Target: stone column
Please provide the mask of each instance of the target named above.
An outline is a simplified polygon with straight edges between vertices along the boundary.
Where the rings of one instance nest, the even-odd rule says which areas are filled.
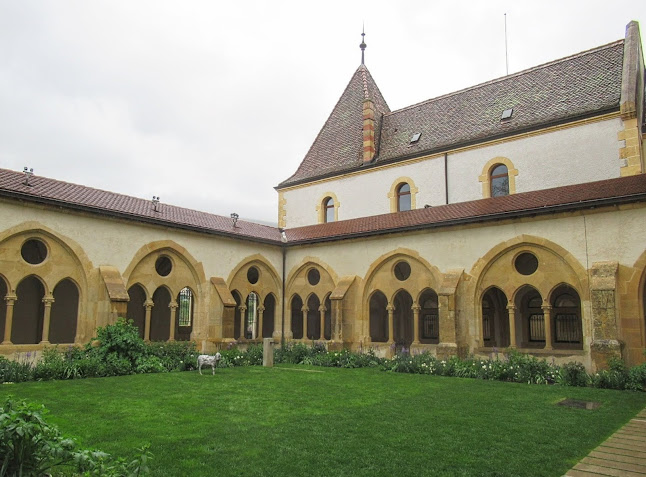
[[[170,324],[169,341],[175,341],[175,327],[177,318],[176,313],[178,306],[177,302],[171,301],[168,306],[170,310]]]
[[[516,337],[515,314],[515,305],[508,305],[507,308],[509,316],[509,320],[510,342],[510,348],[517,348]]]
[[[258,314],[258,332],[256,337],[262,339],[263,339],[263,324],[264,310],[265,310],[264,306],[260,306],[257,308]]]
[[[390,344],[394,343],[394,312],[395,308],[392,304],[388,304],[386,308],[386,309],[388,313],[388,322],[389,332],[388,339],[387,343]]]
[[[324,329],[325,319],[325,313],[328,309],[323,305],[322,304],[319,308],[320,318],[320,332],[319,339],[324,341],[325,337]]]
[[[240,324],[240,335],[239,339],[246,339],[246,330],[245,326],[246,316],[247,307],[244,304],[239,306],[241,323]]]
[[[332,305],[331,326],[331,337],[333,341],[341,341],[342,337],[342,300],[331,300]]]
[[[42,334],[42,339],[40,344],[49,344],[49,330],[50,326],[51,306],[54,301],[53,295],[49,294],[42,299],[44,306],[44,316]]]
[[[303,333],[302,340],[304,341],[308,339],[307,332],[307,321],[308,323],[307,314],[309,310],[309,309],[305,304],[301,309],[302,313],[303,327]]]
[[[542,307],[544,317],[545,339],[545,350],[553,350],[552,341],[552,325],[551,314],[552,306],[548,304],[544,304]]]
[[[590,270],[590,290],[592,335],[591,350],[592,363],[595,370],[607,367],[608,359],[613,358],[621,358],[621,352],[622,344],[619,340],[619,322],[617,300],[617,284],[618,262],[594,262]],[[583,327],[582,339],[585,344],[585,328]]]
[[[419,315],[422,307],[416,304],[412,306],[413,314],[414,337],[413,344],[414,345],[418,345],[420,344],[419,337]]]
[[[4,335],[4,339],[2,344],[12,344],[11,340],[12,324],[14,304],[17,299],[16,295],[7,294],[4,298],[6,303],[6,314]]]
[[[145,312],[145,320],[144,341],[150,341],[151,318],[151,312],[154,305],[153,301],[149,299],[144,302]]]

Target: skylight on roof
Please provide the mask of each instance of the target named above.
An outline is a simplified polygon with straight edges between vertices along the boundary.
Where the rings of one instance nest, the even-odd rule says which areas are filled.
[[[510,119],[512,117],[513,113],[513,108],[509,108],[511,109],[507,109],[502,112],[501,119],[502,120]]]
[[[418,142],[421,136],[421,133],[416,133],[411,136],[410,143],[411,144]]]

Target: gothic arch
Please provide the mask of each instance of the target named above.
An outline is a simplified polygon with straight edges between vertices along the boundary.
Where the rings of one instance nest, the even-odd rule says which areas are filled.
[[[335,272],[326,264],[313,257],[306,257],[299,265],[295,266],[289,274],[286,283],[286,296],[290,296],[290,304],[294,294],[298,294],[301,298],[306,297],[303,301],[305,306],[311,295],[314,293],[322,304],[326,296],[334,290],[338,282],[338,278]],[[319,275],[319,281],[312,285],[308,279],[309,270],[316,270]]]
[[[242,260],[230,273],[227,282],[229,289],[236,289],[246,297],[252,291],[258,294],[263,301],[268,294],[272,293],[279,297],[282,284],[275,268],[265,257],[260,254],[256,254]],[[259,272],[259,277],[257,283],[250,283],[247,277],[247,272],[252,267],[256,267]]]

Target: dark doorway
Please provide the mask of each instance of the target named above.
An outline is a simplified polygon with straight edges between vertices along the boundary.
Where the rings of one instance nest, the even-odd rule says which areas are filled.
[[[303,339],[303,314],[302,312],[303,304],[302,300],[299,295],[295,295],[291,301],[291,328],[292,334],[294,339]]]
[[[381,291],[377,291],[370,297],[369,308],[369,317],[370,337],[372,342],[388,342],[388,315],[387,308],[388,302],[386,296]]]
[[[312,294],[309,298],[307,304],[308,311],[307,312],[307,338],[313,340],[320,339],[320,313],[319,309],[320,305],[320,301],[316,295]]]
[[[154,305],[151,312],[150,339],[152,341],[168,341],[170,334],[170,310],[169,305],[171,301],[171,297],[169,291],[164,287],[160,287],[153,293],[153,301]]]
[[[127,305],[127,310],[126,315],[128,319],[132,320],[134,324],[138,329],[140,338],[144,339],[145,325],[145,314],[146,312],[145,307],[146,295],[144,289],[138,285],[134,285],[129,288],[128,293],[130,299]]]
[[[508,301],[504,293],[498,288],[492,287],[483,295],[482,302],[482,312],[483,346],[503,348],[510,346],[509,321],[509,316],[507,308]]]
[[[404,349],[409,350],[414,338],[413,333],[413,310],[412,312],[413,301],[411,296],[407,291],[403,290],[395,295],[394,304],[394,313],[393,317],[394,321],[394,339],[397,352]]]
[[[266,297],[264,301],[263,324],[262,334],[262,338],[272,338],[273,336],[275,320],[275,305],[276,301],[273,294],[269,293]]]

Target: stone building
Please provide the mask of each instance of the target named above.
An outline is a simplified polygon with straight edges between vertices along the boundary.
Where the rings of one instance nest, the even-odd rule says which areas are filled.
[[[50,344],[85,344],[100,327],[123,315],[133,319],[145,340],[194,340],[205,352],[234,341],[243,345],[263,339],[321,341],[332,349],[344,347],[390,355],[403,349],[430,352],[439,356],[483,354],[508,347],[561,362],[581,361],[591,370],[603,365],[608,356],[621,356],[629,363],[643,362],[646,343],[646,172],[644,161],[644,63],[638,24],[631,21],[622,40],[392,112],[362,61],[296,172],[278,186],[278,228],[89,188],[31,174],[0,169],[0,330],[2,355],[39,350]]]

